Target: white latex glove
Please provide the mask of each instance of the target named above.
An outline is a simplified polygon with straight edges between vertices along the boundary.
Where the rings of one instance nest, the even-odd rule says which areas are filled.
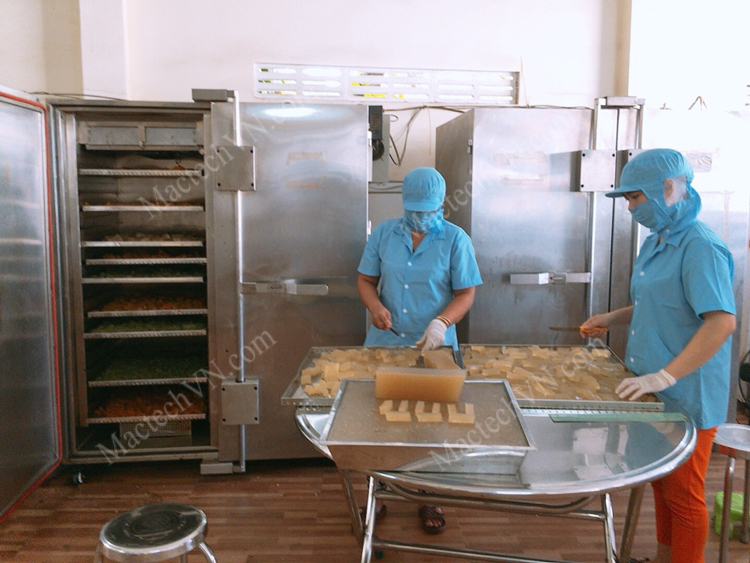
[[[635,400],[648,393],[654,393],[659,392],[675,384],[676,380],[673,376],[663,369],[658,372],[652,373],[637,377],[626,378],[619,384],[615,391],[619,397],[624,399]]]
[[[437,319],[433,319],[429,324],[420,340],[416,342],[416,346],[421,346],[423,351],[435,349],[442,345],[444,341],[447,327],[443,322]]]

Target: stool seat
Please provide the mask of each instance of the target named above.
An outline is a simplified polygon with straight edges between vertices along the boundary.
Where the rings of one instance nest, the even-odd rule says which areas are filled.
[[[717,450],[721,453],[739,459],[750,459],[750,426],[729,423],[719,425],[717,432],[714,438],[714,442],[717,446]]]
[[[725,470],[719,557],[719,563],[726,563],[728,555],[728,550],[731,504],[734,472],[736,459],[745,459],[745,470],[743,512],[740,537],[740,541],[744,543],[750,542],[750,426],[726,423],[718,426],[714,439],[714,443],[718,451],[727,456],[727,462]]]
[[[101,561],[101,555],[118,562],[149,563],[163,561],[177,557],[182,561],[185,555],[196,547],[200,549],[208,561],[215,563],[215,556],[204,542],[207,520],[204,511],[188,505],[172,503],[146,505],[118,515],[105,524],[100,533],[96,561]]]

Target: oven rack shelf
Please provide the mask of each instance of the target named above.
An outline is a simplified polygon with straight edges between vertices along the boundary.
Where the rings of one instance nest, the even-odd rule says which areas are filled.
[[[199,330],[182,330],[160,331],[117,332],[87,333],[83,335],[84,339],[108,339],[131,338],[171,337],[205,336],[207,332],[206,328]]]
[[[86,315],[90,318],[105,318],[128,317],[155,316],[171,316],[194,315],[201,315],[205,316],[208,312],[207,308],[200,308],[198,309],[175,309],[153,310],[134,310],[112,311],[88,311]]]
[[[85,265],[99,265],[103,266],[110,265],[172,265],[177,264],[200,265],[207,264],[207,258],[201,257],[193,257],[189,258],[137,258],[109,259],[85,259]]]
[[[87,382],[89,387],[112,387],[135,386],[157,385],[191,383],[208,383],[208,377],[188,377],[186,378],[172,378],[150,379],[124,380],[92,380]]]
[[[110,168],[101,169],[81,168],[78,172],[79,176],[131,177],[201,177],[203,173],[199,170],[167,170],[145,169],[108,169]]]
[[[154,415],[143,414],[138,416],[118,417],[93,417],[87,418],[87,422],[90,424],[118,423],[144,422],[144,418],[148,418]],[[192,414],[170,415],[168,417],[170,421],[185,420],[202,420],[206,419],[206,413],[200,413],[198,414]]]
[[[201,240],[195,241],[152,241],[143,240],[139,241],[82,241],[81,246],[86,248],[103,247],[203,247],[205,242]]]
[[[202,283],[206,280],[200,276],[191,276],[189,277],[131,277],[109,278],[82,278],[82,284],[126,284],[130,283],[134,284],[157,283]]]
[[[201,212],[206,211],[202,205],[186,205],[178,206],[156,205],[147,205],[136,204],[132,205],[83,205],[81,208],[83,212],[146,212],[150,213],[173,212]]]

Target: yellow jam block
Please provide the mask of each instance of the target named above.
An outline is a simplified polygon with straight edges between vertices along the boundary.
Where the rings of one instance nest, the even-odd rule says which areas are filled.
[[[456,364],[452,354],[445,350],[430,350],[423,352],[424,364],[426,368],[449,369],[460,369],[460,367]]]
[[[376,382],[375,391],[376,398],[381,399],[411,400],[433,402],[456,402],[460,397],[467,371],[459,369],[442,369],[389,366],[380,366],[375,373]]]
[[[393,409],[393,401],[389,399],[382,402],[379,407],[379,414],[384,415],[388,412],[392,411]]]
[[[408,400],[402,400],[399,405],[398,411],[391,410],[384,413],[388,422],[411,422],[411,415],[409,411],[409,404]]]
[[[474,409],[474,405],[470,403],[465,403],[465,413],[459,413],[455,404],[448,404],[448,423],[459,423],[474,424],[476,419]]]
[[[443,420],[440,403],[435,402],[432,406],[431,412],[425,412],[425,401],[417,401],[414,411],[418,422],[422,423],[435,422],[440,422]]]

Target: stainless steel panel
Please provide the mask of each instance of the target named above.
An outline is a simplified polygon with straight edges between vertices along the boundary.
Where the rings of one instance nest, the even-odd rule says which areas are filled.
[[[0,90],[0,226],[0,385],[0,473],[0,515],[6,512],[29,488],[58,462],[60,455],[55,344],[50,241],[47,172],[47,157],[44,113],[39,107],[9,98]]]
[[[221,386],[222,394],[222,411],[221,416],[223,425],[232,425],[259,424],[259,410],[260,384],[259,380],[252,378],[243,382],[229,381],[223,381]]]
[[[616,153],[614,149],[608,150],[585,150],[580,152],[580,172],[579,189],[583,192],[606,192],[610,191],[614,188],[616,172]]]
[[[246,427],[246,459],[312,456],[316,454],[293,425],[293,407],[279,406],[281,396],[310,347],[361,345],[365,335],[365,311],[356,294],[356,270],[366,239],[367,203],[367,180],[369,161],[367,107],[359,106],[241,104],[241,139],[253,152],[228,149],[224,160],[218,157],[207,166],[209,189],[209,252],[215,256],[215,284],[209,298],[216,315],[209,314],[209,327],[215,322],[218,339],[210,353],[224,377],[241,378],[238,373],[259,378],[263,390],[258,425]],[[214,150],[232,147],[234,136],[234,105],[220,102],[212,106],[211,127]],[[230,427],[219,428],[220,459],[238,459],[237,430]],[[230,172],[253,168],[254,174]]]
[[[506,380],[467,381],[461,393],[461,402],[473,405],[476,415],[476,424],[452,424],[447,421],[446,407],[441,405],[443,421],[435,423],[422,423],[415,420],[407,423],[389,422],[378,411],[378,401],[375,397],[375,380],[344,380],[331,409],[330,417],[321,437],[322,444],[327,448],[340,469],[410,471],[436,473],[465,473],[516,474],[528,452],[535,449],[521,412]],[[407,401],[413,411],[415,401]]]
[[[748,235],[750,212],[750,183],[747,178],[747,156],[750,152],[750,132],[747,115],[735,112],[648,110],[644,114],[641,146],[636,146],[636,131],[635,112],[624,112],[620,124],[620,149],[645,149],[668,147],[681,151],[690,161],[695,173],[694,187],[700,193],[703,204],[699,219],[709,225],[728,246],[734,258],[734,292],[737,310],[738,328],[733,339],[731,370],[731,397],[726,420],[735,421],[739,361],[750,344],[747,339],[748,304],[747,269]],[[624,201],[617,201],[615,215],[616,235],[613,241],[616,261],[614,271],[623,278],[629,278],[632,269],[632,258],[642,242],[648,234],[644,229],[635,229]],[[612,309],[629,304],[629,296],[622,290],[617,296],[613,295]],[[630,150],[624,150],[619,162],[624,163]],[[620,343],[624,353],[625,335],[621,334]]]
[[[611,150],[615,149],[616,111],[602,111],[597,120],[597,136],[592,135],[593,110],[580,109],[534,109],[498,108],[472,110],[437,128],[436,166],[447,179],[449,193],[446,200],[447,217],[471,234],[484,284],[477,289],[474,305],[466,320],[459,328],[459,339],[471,342],[562,344],[580,343],[579,335],[551,332],[546,327],[553,325],[579,325],[593,309],[606,309],[608,302],[612,204],[602,193],[580,193],[581,178],[603,189],[611,185]],[[582,151],[593,151],[586,154],[601,154],[607,165],[593,165],[581,170]],[[531,276],[524,284],[513,284],[511,274],[518,283],[518,275]],[[584,281],[586,273],[591,273],[591,282]],[[545,272],[550,283],[544,283]]]

